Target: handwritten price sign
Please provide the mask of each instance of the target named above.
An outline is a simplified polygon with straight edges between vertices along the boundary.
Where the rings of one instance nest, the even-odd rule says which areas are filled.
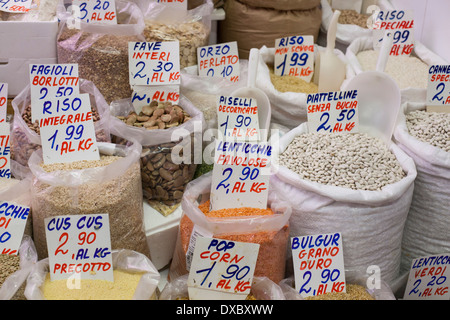
[[[310,82],[313,75],[314,67],[314,40],[313,36],[293,36],[289,37],[276,39],[275,44],[274,67],[274,73],[281,76],[288,75],[298,77],[308,82]]]
[[[0,201],[0,253],[3,254],[17,255],[23,236],[27,219],[30,212],[30,207],[20,205],[10,202]]]
[[[0,122],[0,178],[11,178],[10,165],[10,124],[6,122]]]
[[[178,41],[165,41],[163,42],[129,42],[129,77],[131,86],[140,85],[146,86],[149,85],[180,85],[180,66],[179,43]]]
[[[226,43],[208,46],[200,47],[197,50],[198,72],[200,76],[220,77],[225,78],[233,82],[237,82],[239,79],[240,70],[239,65],[239,60],[237,42],[235,41]]]
[[[141,111],[143,106],[149,105],[152,101],[165,102],[167,101],[173,104],[177,104],[179,102],[179,98],[180,94],[178,85],[171,86],[134,86],[131,100],[135,111],[138,115]]]
[[[358,104],[357,97],[357,90],[353,90],[349,91],[343,91],[312,94],[308,95],[307,100],[307,119],[309,132],[339,133],[340,132],[358,132],[359,126]]]
[[[393,44],[389,55],[410,55],[414,46],[414,25],[413,12],[409,10],[406,11],[402,10],[393,10],[391,11],[377,11],[376,15],[373,19],[372,30],[373,28],[373,43],[374,49],[380,49],[385,32],[389,32],[393,33]]]
[[[16,13],[24,13],[29,11],[32,3],[32,0],[0,0],[0,11]]]
[[[94,214],[90,215],[76,215],[49,217],[44,220],[46,233],[47,245],[49,256],[50,276],[52,281],[55,280],[67,279],[72,275],[76,274],[85,279],[93,279],[113,281],[113,270],[111,252],[109,217],[107,214]]]
[[[447,111],[450,112],[450,65],[432,65],[429,69],[428,79],[427,94],[427,106],[445,106]]]
[[[450,265],[450,256],[447,254],[441,254],[441,255],[422,257],[413,260],[404,296],[404,300],[425,300],[429,299],[434,300],[449,300],[450,297],[449,286],[450,268],[446,268]]]
[[[0,123],[6,121],[7,109],[8,88],[8,84],[6,83],[0,83]]]
[[[303,297],[313,296],[330,292],[346,292],[344,265],[342,247],[342,238],[340,233],[333,233],[335,234],[312,235],[301,237],[293,237],[291,246],[293,259],[295,282],[295,287],[298,293]]]
[[[216,145],[210,198],[212,210],[217,210],[227,208],[249,207],[266,209],[268,195],[270,172],[270,163],[272,152],[272,147],[267,143],[251,143],[231,141],[230,142],[217,140]]]
[[[53,98],[59,98],[79,94],[79,87],[78,64],[30,64],[30,79],[31,101],[31,105],[32,121],[35,122],[42,113],[42,109],[43,103]]]
[[[81,94],[77,96],[71,96],[67,98],[54,98],[43,103],[42,114],[39,119],[40,132],[43,154],[43,159],[45,164],[56,163],[70,162],[82,160],[99,160],[100,158],[96,139],[89,94]]]
[[[78,9],[73,10],[75,19],[79,19],[84,22],[88,23],[105,24],[117,24],[117,18],[115,0],[72,0],[72,6]]]
[[[238,140],[253,141],[258,141],[260,138],[260,134],[258,114],[258,108],[256,99],[250,98],[219,96],[217,99],[217,109],[219,129],[220,133],[226,138],[224,139],[230,138]]]
[[[192,300],[217,299],[245,299],[250,292],[254,271],[259,250],[259,244],[229,241],[220,239],[200,237],[197,241],[194,252],[194,256],[189,274],[188,283],[189,298]]]

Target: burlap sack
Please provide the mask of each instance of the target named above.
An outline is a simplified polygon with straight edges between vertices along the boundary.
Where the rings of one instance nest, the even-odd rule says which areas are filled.
[[[318,36],[322,18],[322,11],[319,6],[306,10],[277,10],[268,8],[252,7],[235,0],[227,0],[224,7],[226,19],[219,22],[218,35],[218,43],[223,43],[237,40],[240,59],[248,59],[250,48],[260,48],[264,45],[268,47],[273,47],[276,39],[278,38],[296,35],[313,35],[316,42]],[[279,1],[269,1],[274,3]]]

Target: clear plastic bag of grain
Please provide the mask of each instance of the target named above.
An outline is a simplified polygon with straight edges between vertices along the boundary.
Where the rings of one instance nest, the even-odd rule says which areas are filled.
[[[31,236],[25,235],[20,245],[18,254],[14,255],[0,254],[0,300],[26,300],[24,293],[26,284],[26,280],[33,266],[38,260],[36,249]]]
[[[142,13],[135,3],[122,0],[116,0],[117,24],[113,25],[88,23],[70,20],[71,16],[64,6],[63,0],[58,4],[59,31],[57,37],[57,51],[58,63],[77,63],[79,67],[79,77],[92,81],[103,95],[108,104],[115,100],[131,97],[132,91],[129,82],[128,42],[134,42],[145,41],[142,35],[144,24]]]
[[[33,123],[31,119],[31,90],[29,84],[12,100],[12,106],[14,111],[14,115],[11,132],[11,158],[23,166],[27,166],[29,158],[34,151],[41,149],[40,127],[37,120]],[[96,137],[98,142],[110,142],[109,115],[109,106],[100,92],[91,81],[80,79],[80,93],[89,95]]]
[[[125,249],[120,249],[116,250],[112,250],[112,260],[114,281],[81,279],[79,289],[71,289],[67,287],[67,280],[58,280],[50,281],[49,268],[49,258],[41,259],[33,268],[28,278],[25,290],[25,295],[28,300],[157,300],[159,295],[158,285],[160,277],[160,274],[148,257],[138,252]]]
[[[165,103],[154,101],[142,108],[142,112],[136,114],[130,99],[116,101],[111,104],[111,134],[116,143],[125,144],[130,140],[137,140],[142,146],[142,154],[140,158],[141,166],[143,196],[155,210],[166,216],[173,212],[179,206],[186,185],[192,180],[197,166],[202,160],[202,135],[205,125],[203,114],[184,96],[180,95],[180,100],[178,104]]]
[[[241,242],[256,243],[260,245],[254,273],[254,277],[266,277],[276,283],[285,278],[286,254],[289,237],[291,209],[285,202],[277,201],[269,202],[267,209],[249,208],[238,208],[209,211],[209,200],[212,177],[212,171],[192,181],[187,187],[182,202],[182,216],[180,221],[178,235],[171,265],[169,271],[169,279],[175,279],[184,274],[189,273],[189,247],[193,231],[196,226],[211,233],[215,238]]]
[[[124,146],[107,143],[99,143],[100,160],[88,161],[77,161],[68,163],[44,164],[42,159],[42,150],[35,151],[30,158],[29,167],[33,175],[32,189],[33,231],[35,244],[40,259],[48,257],[44,218],[62,215],[73,215],[105,213],[109,215],[110,232],[112,249],[127,249],[137,251],[149,257],[149,249],[145,233],[143,217],[142,189],[139,160],[142,148],[139,143],[135,142],[128,146]]]
[[[180,49],[180,69],[197,64],[197,48],[208,45],[211,29],[211,15],[214,9],[214,6],[211,0],[205,0],[203,4],[191,10],[182,10],[171,7],[155,1],[138,1],[138,4],[144,14],[145,26],[143,33],[146,42],[167,41],[178,41]]]
[[[266,277],[254,277],[252,283],[250,292],[247,296],[245,300],[285,300],[284,294],[280,286],[268,278]],[[171,281],[166,283],[159,297],[159,300],[189,300],[188,284],[187,284],[189,275],[187,274],[179,277]]]

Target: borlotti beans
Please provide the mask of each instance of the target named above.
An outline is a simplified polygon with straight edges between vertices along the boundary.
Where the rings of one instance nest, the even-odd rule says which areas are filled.
[[[395,156],[390,152],[381,140],[362,133],[344,134],[333,135],[316,133],[307,133],[296,137],[280,156],[280,165],[287,167],[296,173],[302,178],[319,183],[349,188],[356,190],[380,190],[385,185],[394,183],[402,179],[405,175]]]

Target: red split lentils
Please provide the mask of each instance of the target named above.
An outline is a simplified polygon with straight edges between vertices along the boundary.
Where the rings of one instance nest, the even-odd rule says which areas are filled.
[[[254,274],[255,277],[266,277],[276,283],[280,282],[284,278],[285,272],[286,249],[288,244],[289,232],[289,226],[285,225],[280,230],[272,231],[261,230],[256,226],[254,232],[247,233],[227,234],[214,234],[215,238],[239,242],[256,243],[260,245],[259,251]],[[199,205],[199,209],[208,217],[224,218],[224,219],[237,217],[241,217],[276,215],[271,209],[243,208],[238,208],[209,211],[209,201]],[[180,220],[180,235],[182,247],[185,255],[187,252],[194,224],[185,213]],[[180,263],[186,270],[185,260],[180,258]]]

